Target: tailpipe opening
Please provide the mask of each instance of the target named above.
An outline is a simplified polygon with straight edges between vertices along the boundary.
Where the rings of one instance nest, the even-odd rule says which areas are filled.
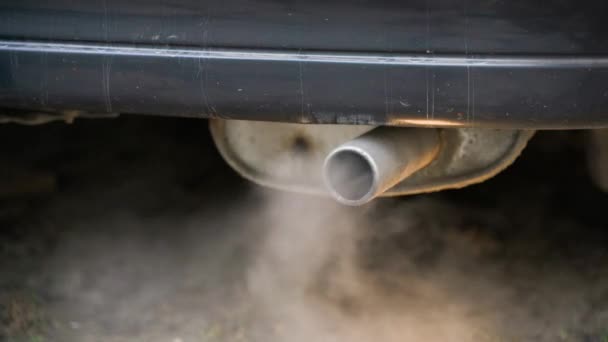
[[[375,129],[336,148],[325,159],[323,170],[325,183],[331,195],[338,201],[343,204],[356,206],[364,204],[370,201],[403,180],[432,162],[437,155],[440,147],[439,135],[437,129],[411,128],[381,127]]]

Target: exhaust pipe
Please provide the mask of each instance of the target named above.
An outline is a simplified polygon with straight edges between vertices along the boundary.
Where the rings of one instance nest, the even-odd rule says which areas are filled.
[[[439,135],[437,129],[415,128],[379,127],[348,142],[336,148],[326,157],[323,168],[324,180],[332,196],[340,203],[355,206],[365,204],[411,175],[429,164],[438,154],[440,143]]]

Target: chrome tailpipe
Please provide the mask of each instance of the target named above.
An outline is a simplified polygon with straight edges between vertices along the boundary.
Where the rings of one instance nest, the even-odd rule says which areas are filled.
[[[440,147],[440,138],[438,129],[416,128],[380,127],[368,132],[336,148],[326,157],[323,167],[323,173],[325,184],[331,194],[338,202],[348,205],[356,206],[365,204],[432,162],[438,154]]]

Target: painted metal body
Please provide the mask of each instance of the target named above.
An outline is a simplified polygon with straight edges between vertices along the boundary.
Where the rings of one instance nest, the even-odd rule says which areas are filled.
[[[608,23],[604,18],[608,4],[600,0],[519,1],[457,0],[417,1],[385,0],[315,0],[297,1],[259,0],[133,0],[59,0],[43,3],[37,0],[6,0],[0,3],[0,106],[45,111],[73,110],[100,113],[132,113],[308,123],[506,127],[513,128],[583,128],[608,126]]]

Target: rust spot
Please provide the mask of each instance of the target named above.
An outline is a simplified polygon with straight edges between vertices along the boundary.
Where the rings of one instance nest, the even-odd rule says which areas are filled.
[[[299,135],[292,140],[291,147],[292,151],[293,151],[298,154],[307,154],[311,149],[311,142],[306,137]]]

